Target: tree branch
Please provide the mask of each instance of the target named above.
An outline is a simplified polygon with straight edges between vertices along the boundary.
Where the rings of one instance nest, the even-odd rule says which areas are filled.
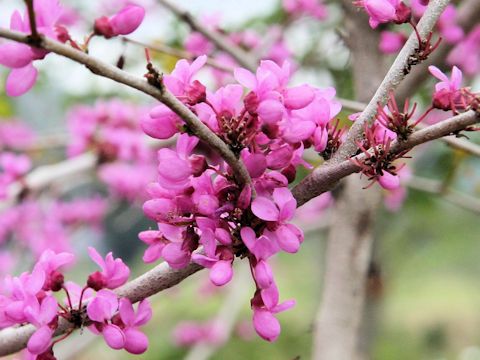
[[[375,94],[347,134],[346,140],[334,155],[330,163],[337,163],[346,159],[356,152],[357,148],[356,142],[361,138],[366,123],[371,123],[376,116],[378,104],[385,105],[390,91],[396,88],[406,75],[404,71],[407,67],[410,57],[414,55],[418,47],[418,42],[415,32],[412,33],[389,70],[384,79],[378,88]],[[426,37],[434,27],[439,17],[449,2],[449,0],[431,0],[425,13],[417,26],[417,30],[422,38]]]
[[[466,139],[464,139],[453,137],[444,137],[440,140],[453,148],[463,151],[468,154],[475,156],[480,157],[480,145],[471,142]],[[366,106],[364,103],[356,101],[345,99],[338,99],[344,108],[354,111],[359,112],[363,111]],[[428,126],[423,124],[419,124],[415,127],[418,129],[423,129]]]
[[[187,51],[169,46],[164,44],[148,44],[132,39],[125,37],[121,39],[125,42],[133,44],[151,50],[151,51],[166,54],[175,57],[179,59],[183,59],[194,60],[196,56]],[[226,72],[233,73],[234,68],[224,65],[208,56],[206,63],[212,67]]]
[[[234,44],[227,38],[216,31],[209,29],[192,16],[188,11],[182,8],[172,1],[170,0],[158,0],[158,2],[168,9],[183,21],[187,23],[192,29],[202,34],[209,40],[219,49],[224,51],[229,54],[242,66],[252,71],[256,70],[256,63],[249,54],[239,47]]]
[[[359,170],[356,165],[353,164],[351,160],[345,160],[342,162],[329,166],[319,167],[292,189],[292,193],[297,200],[298,207],[302,205],[311,199],[323,193],[332,189],[339,180]],[[405,150],[410,149],[420,144],[453,134],[477,123],[480,121],[480,116],[473,111],[469,111],[412,133],[407,141],[402,142],[396,141],[392,142],[391,152],[395,154]],[[360,155],[356,157],[360,160],[364,160],[364,155]]]
[[[423,82],[428,78],[429,74],[427,69],[429,65],[436,64],[442,67],[445,65],[445,60],[448,54],[453,47],[454,46],[443,42],[426,61],[413,69],[411,73],[399,87],[396,96],[400,101],[409,97],[413,89],[418,89]],[[480,16],[480,1],[476,0],[465,0],[461,2],[458,12],[458,19],[457,23],[468,33],[474,26],[478,24],[478,20]]]
[[[115,290],[116,294],[121,297],[125,297],[129,299],[134,303],[176,285],[186,278],[204,268],[199,265],[192,263],[183,269],[177,270],[170,268],[166,262],[160,264],[144,274]],[[5,356],[19,351],[26,347],[30,337],[36,329],[33,325],[26,325],[24,326],[8,328],[0,331],[0,356]],[[73,327],[73,324],[61,318],[59,321],[59,326],[54,334],[57,336],[62,334]]]
[[[235,156],[235,155],[225,143],[204,124],[203,124],[193,112],[164,87],[160,89],[151,85],[145,80],[132,75],[85,53],[69,46],[45,37],[41,37],[40,47],[46,50],[68,58],[86,66],[92,72],[100,76],[108,78],[138,90],[153,97],[167,106],[181,118],[185,121],[189,128],[195,135],[215,149],[230,166],[240,184],[251,184],[251,180],[249,174],[242,161]],[[29,44],[29,37],[23,33],[0,28],[0,38],[4,38],[23,43]]]
[[[51,165],[44,165],[37,168],[30,172],[26,177],[21,180],[9,185],[6,199],[0,202],[0,212],[13,205],[22,194],[26,191],[31,191],[35,192],[44,188],[55,181],[62,180],[78,175],[94,168],[97,162],[97,158],[94,154],[89,152],[67,160]]]

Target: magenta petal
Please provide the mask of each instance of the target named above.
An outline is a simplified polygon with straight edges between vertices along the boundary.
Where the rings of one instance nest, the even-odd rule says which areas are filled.
[[[280,333],[281,329],[279,321],[273,316],[271,312],[261,309],[254,309],[253,317],[253,321],[254,327],[259,336],[268,341],[271,342],[275,341],[278,337]]]
[[[428,67],[429,72],[435,77],[443,82],[448,82],[449,80],[447,76],[437,67],[433,65],[432,65]]]
[[[8,96],[14,97],[23,95],[31,89],[35,83],[37,79],[38,73],[37,69],[31,64],[30,64],[22,68],[17,69],[13,69],[10,73],[7,78],[6,85],[6,92]]]
[[[231,280],[233,275],[233,271],[231,261],[218,261],[213,266],[210,271],[209,277],[213,284],[217,286],[223,286]]]
[[[103,336],[107,344],[112,348],[118,350],[118,349],[122,349],[125,345],[126,340],[125,335],[121,329],[118,326],[109,324],[105,326],[104,327],[102,331],[103,335]]]
[[[143,325],[145,324],[151,319],[152,315],[152,309],[150,303],[148,299],[144,299],[139,303],[136,315],[135,324],[137,326]]]
[[[135,321],[135,315],[132,304],[130,300],[126,298],[122,298],[120,299],[119,310],[120,316],[123,322],[126,326],[133,326]]]
[[[209,257],[201,254],[192,254],[192,261],[206,268],[210,268],[214,267],[212,266],[217,263],[218,259]]]
[[[300,242],[296,235],[286,226],[284,225],[279,227],[276,231],[277,239],[279,245],[281,249],[289,253],[295,253],[299,250]]]
[[[10,43],[10,42],[0,46],[0,64],[7,67],[12,68],[22,68],[28,65],[32,62],[33,58],[33,54],[31,48],[27,45],[16,43]]]
[[[292,299],[293,300],[288,300],[283,302],[283,303],[277,305],[273,310],[274,313],[277,313],[285,311],[295,306],[296,305],[296,301]]]
[[[182,243],[171,243],[166,245],[162,252],[162,256],[172,268],[178,269],[185,267],[189,263],[190,259],[190,254],[183,250],[182,249]]]
[[[53,330],[49,326],[45,325],[36,330],[30,338],[27,345],[28,351],[36,355],[40,354],[44,352],[49,348],[53,334]]]
[[[257,81],[255,75],[248,70],[241,68],[238,68],[234,69],[234,76],[237,81],[245,87],[251,90],[255,88],[256,86]]]
[[[400,185],[400,180],[398,176],[399,175],[394,175],[386,171],[384,171],[382,176],[379,177],[378,181],[379,183],[384,189],[389,190],[393,190],[397,189]]]
[[[151,245],[146,249],[142,258],[145,263],[151,263],[157,260],[161,257],[161,255],[164,245],[164,244],[159,242]]]
[[[267,165],[267,161],[264,155],[262,154],[252,154],[245,157],[244,158],[244,163],[249,173],[252,178],[257,178],[261,176],[264,172],[266,169]]]
[[[126,35],[131,33],[139,27],[143,20],[145,15],[145,11],[143,7],[135,5],[128,5],[110,19],[110,23],[116,35]]]
[[[240,233],[242,240],[249,250],[252,251],[254,248],[256,239],[256,235],[253,229],[249,227],[243,227],[240,232]]]
[[[305,107],[313,101],[315,95],[313,90],[310,86],[306,85],[302,85],[300,86],[294,87],[287,90],[284,95],[284,102],[286,107],[290,109],[300,109]]]
[[[140,124],[144,132],[148,135],[154,138],[161,139],[167,139],[171,137],[176,134],[179,130],[177,126],[180,122],[180,121],[176,114],[172,112],[167,108],[163,106],[158,106],[164,111],[161,115],[159,110],[155,112],[157,116],[150,115],[146,115],[140,119]]]
[[[261,289],[269,288],[272,284],[273,280],[273,274],[271,269],[269,265],[266,261],[260,260],[257,264],[254,269],[254,271],[255,279],[258,285]]]
[[[275,204],[269,199],[265,197],[260,196],[255,198],[251,205],[252,211],[256,216],[263,220],[270,221],[277,221],[279,217],[279,211]]]
[[[286,213],[282,215],[282,220],[289,218],[293,217],[296,207],[296,201],[293,196],[290,190],[286,187],[279,187],[274,190],[272,195],[275,202],[280,209],[287,208]],[[293,205],[292,203],[293,200]]]
[[[126,338],[124,349],[130,353],[135,354],[142,354],[147,350],[149,343],[148,339],[146,335],[140,331],[134,328],[129,328],[125,330],[125,340]]]
[[[284,111],[284,107],[279,101],[273,100],[266,100],[261,102],[257,109],[258,114],[263,121],[269,124],[273,124],[279,122],[283,117]]]
[[[278,304],[279,298],[279,294],[278,289],[275,283],[273,281],[272,284],[269,288],[263,289],[261,291],[261,296],[262,300],[265,305],[266,308],[271,310],[275,308]]]

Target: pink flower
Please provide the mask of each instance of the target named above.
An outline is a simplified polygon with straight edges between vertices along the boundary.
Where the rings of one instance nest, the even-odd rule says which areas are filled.
[[[31,89],[35,83],[38,75],[36,68],[32,65],[33,61],[43,59],[49,52],[42,50],[30,47],[24,44],[7,42],[6,44],[0,45],[0,64],[13,69],[7,78],[6,87],[6,94],[13,97],[22,95]],[[37,26],[38,32],[46,36],[57,40],[56,27],[59,23],[60,17],[63,11],[58,2],[50,0],[39,0],[34,2],[34,8],[36,16]],[[27,13],[22,17],[17,10],[11,16],[9,29],[26,33],[30,33],[30,26]]]
[[[269,288],[257,292],[251,301],[253,312],[253,323],[257,334],[267,341],[272,342],[276,340],[281,332],[281,328],[280,324],[274,315],[287,310],[295,305],[295,300],[289,300],[278,305],[279,297],[278,290],[274,282]]]
[[[161,139],[167,139],[180,132],[182,121],[178,116],[167,107],[162,104],[157,106],[151,111],[149,115],[143,116],[140,121],[141,126],[143,131],[148,135],[154,138]]]
[[[172,225],[165,223],[158,223],[159,231],[147,231],[140,233],[139,238],[150,246],[145,252],[144,257],[144,261],[148,262],[152,262],[161,257],[173,268],[178,269],[185,267],[190,261],[192,252],[198,244],[197,235],[190,231],[186,231],[184,226]]]
[[[35,267],[31,274],[27,273],[23,273],[20,277],[7,277],[4,282],[4,289],[8,300],[4,305],[3,311],[5,318],[5,320],[11,322],[12,324],[26,322],[27,318],[24,310],[28,304],[28,301],[37,296],[41,291],[45,281],[45,273],[43,269]]]
[[[34,325],[37,329],[28,341],[27,347],[29,352],[36,355],[44,353],[50,346],[56,324],[51,324],[57,317],[58,304],[55,298],[51,296],[47,296],[41,300],[41,304],[37,298],[30,298],[25,309],[25,314],[29,322]]]
[[[174,69],[170,75],[165,75],[163,79],[166,86],[175,96],[183,96],[188,95],[188,91],[192,86],[194,82],[193,78],[198,72],[205,64],[207,60],[207,55],[202,55],[197,58],[190,64],[184,59],[178,61]]]
[[[242,240],[249,250],[255,257],[258,260],[265,260],[275,254],[280,250],[277,244],[273,241],[267,237],[263,235],[257,238],[255,233],[253,229],[249,227],[243,227],[240,232]]]
[[[212,283],[217,286],[223,286],[231,280],[233,276],[233,270],[232,265],[234,257],[232,251],[228,248],[223,246],[219,246],[216,250],[214,255],[210,257],[200,254],[193,254],[191,259],[195,262],[205,267],[210,269],[209,277]]]
[[[109,322],[117,312],[119,307],[119,301],[116,295],[112,291],[103,289],[99,291],[94,299],[87,304],[87,313],[89,317],[94,323],[88,328],[93,332],[97,334],[101,332],[106,342],[112,349],[121,349],[125,347],[126,339],[125,335],[119,326],[116,325]]]
[[[42,254],[38,262],[37,263],[36,267],[40,267],[44,270],[46,277],[43,289],[47,291],[50,290],[55,291],[59,291],[63,285],[64,279],[63,275],[58,270],[62,267],[71,264],[74,260],[74,255],[66,252],[57,254],[51,250],[47,249]]]
[[[398,175],[394,175],[387,171],[383,171],[383,175],[379,176],[378,181],[379,183],[384,189],[389,190],[393,190],[397,189],[400,185],[400,180]]]
[[[277,223],[277,227],[271,232],[267,230],[263,233],[277,242],[281,249],[287,252],[294,253],[298,251],[300,244],[303,240],[303,236],[298,228],[292,224],[286,224],[286,222],[292,219],[295,213],[296,206],[296,202],[288,188],[276,188],[273,192],[273,201],[263,196],[258,196],[252,203],[252,212],[258,217],[263,220]]]
[[[452,70],[452,74],[450,80],[441,70],[434,66],[429,66],[429,70],[431,74],[441,81],[435,85],[435,91],[433,95],[433,106],[443,110],[454,110],[458,106],[465,106],[461,104],[462,98],[461,90],[462,76],[461,70],[454,66]]]
[[[133,354],[142,354],[148,349],[148,339],[145,334],[140,331],[139,327],[147,323],[152,318],[152,310],[149,302],[146,298],[139,303],[136,313],[131,302],[125,298],[120,299],[119,313],[121,321],[120,327],[124,333],[125,339],[124,349]]]
[[[402,33],[400,33],[389,31],[382,31],[381,34],[379,46],[381,52],[388,54],[396,53],[402,48],[408,38]]]
[[[376,28],[379,24],[384,23],[394,22],[398,24],[404,23],[409,21],[411,17],[411,11],[401,0],[359,0],[354,2],[356,6],[363,7],[369,16],[370,17],[369,21],[371,28]]]
[[[141,6],[129,4],[116,14],[109,18],[104,16],[95,20],[94,30],[97,35],[101,35],[108,39],[115,36],[123,35],[127,35],[135,31],[139,27],[143,20],[145,15],[145,9]]]
[[[183,134],[178,137],[176,151],[166,148],[160,149],[158,153],[159,169],[159,173],[158,182],[165,188],[169,190],[178,191],[182,190],[190,184],[190,176],[194,174],[193,159],[189,157],[194,148],[198,143],[199,139],[195,137]]]
[[[120,258],[114,259],[111,252],[106,255],[105,261],[93,247],[89,247],[88,251],[90,258],[103,270],[100,272],[98,271],[90,275],[88,281],[88,285],[94,289],[99,290],[103,288],[114,289],[122,285],[127,281],[130,274],[130,269],[123,262]]]

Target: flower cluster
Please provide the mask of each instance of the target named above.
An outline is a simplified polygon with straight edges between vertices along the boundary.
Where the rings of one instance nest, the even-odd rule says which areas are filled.
[[[397,134],[384,127],[380,122],[376,121],[372,126],[365,125],[364,139],[357,144],[363,155],[363,158],[355,157],[350,160],[359,167],[362,174],[366,176],[370,183],[367,187],[371,186],[377,181],[381,187],[387,190],[395,190],[399,188],[400,184],[400,179],[398,173],[402,166],[397,168],[392,162],[403,157],[409,151],[404,151],[396,154],[390,153],[390,148],[393,140],[397,139]]]
[[[0,64],[12,69],[7,79],[6,86],[6,91],[9,96],[20,96],[30,90],[35,83],[39,73],[33,65],[33,61],[44,59],[48,52],[42,49],[39,49],[20,43],[9,42],[0,46]],[[38,32],[50,38],[62,41],[62,25],[60,21],[63,9],[56,0],[40,0],[34,2],[34,7]],[[11,16],[10,23],[10,29],[28,34],[31,33],[29,16],[26,11],[22,17],[19,11],[15,11]]]
[[[88,277],[87,283],[83,288],[72,282],[65,282],[63,270],[74,262],[74,255],[66,252],[56,253],[50,250],[44,251],[30,273],[26,272],[17,277],[7,276],[0,284],[0,329],[18,324],[31,323],[36,329],[27,344],[28,353],[36,359],[54,359],[53,346],[67,336],[53,340],[54,334],[59,324],[59,319],[62,318],[72,323],[76,327],[87,325],[92,332],[103,335],[108,345],[115,349],[124,349],[131,353],[136,354],[144,352],[148,346],[148,339],[138,328],[151,318],[151,309],[149,303],[145,300],[140,303],[136,312],[128,299],[124,298],[119,299],[111,290],[123,285],[128,279],[130,271],[120,258],[114,258],[110,252],[104,260],[95,249],[89,247],[89,254],[101,269]],[[63,290],[67,296],[64,302],[58,301],[54,294]]]
[[[400,0],[358,0],[353,2],[356,6],[364,8],[369,16],[369,23],[372,28],[377,28],[380,24],[391,23],[400,24],[407,23],[411,20],[412,12],[411,8],[402,1]]]
[[[433,101],[432,106],[434,108],[446,111],[451,111],[455,114],[472,109],[478,112],[480,103],[479,95],[473,92],[468,88],[460,86],[462,85],[463,74],[460,69],[455,66],[453,67],[451,76],[450,78],[435,66],[430,66],[429,69],[430,73],[440,81],[435,86],[435,90],[433,94]]]
[[[71,37],[66,27],[72,20],[71,10],[60,5],[59,0],[37,0],[33,2],[35,16],[36,30],[40,35],[65,43],[69,42],[74,47],[78,49],[86,49],[91,38],[96,35],[101,35],[107,38],[129,34],[137,29],[143,20],[145,11],[141,6],[130,4],[112,17],[101,17],[95,21],[94,30],[84,45],[78,45]],[[6,86],[6,93],[10,96],[19,96],[24,94],[32,88],[38,78],[38,71],[33,65],[34,61],[43,59],[48,55],[48,51],[25,44],[14,42],[8,42],[0,45],[0,64],[12,69],[7,79]],[[9,29],[27,34],[32,34],[31,23],[27,10],[23,15],[16,10],[11,16]],[[40,40],[32,37],[33,42]]]
[[[159,168],[158,181],[150,186],[149,191],[152,198],[144,204],[144,213],[158,223],[158,230],[143,231],[139,236],[148,246],[144,256],[145,262],[152,262],[162,257],[172,268],[182,268],[192,261],[210,269],[210,281],[219,286],[228,283],[233,275],[232,266],[235,256],[248,257],[257,290],[251,302],[254,314],[253,321],[258,334],[266,340],[273,341],[279,336],[280,326],[274,315],[294,305],[292,301],[279,304],[279,294],[267,259],[281,251],[296,253],[303,239],[302,231],[290,222],[295,214],[296,202],[287,186],[294,180],[298,165],[310,166],[301,158],[305,148],[312,147],[319,153],[327,148],[330,121],[339,113],[341,106],[334,98],[335,89],[320,89],[305,85],[287,87],[291,74],[290,65],[286,62],[281,67],[271,61],[262,61],[255,75],[246,69],[235,69],[235,77],[240,84],[229,84],[212,93],[194,76],[206,61],[203,55],[190,64],[185,60],[179,61],[171,75],[165,75],[163,79],[165,86],[197,115],[199,119],[221,138],[244,163],[252,180],[252,184],[238,184],[228,165],[206,150],[198,138],[191,136],[184,121],[163,104],[150,111],[150,117],[143,119],[142,126],[146,133],[155,138],[166,139],[180,132],[175,150],[164,148],[158,152]],[[203,245],[203,253],[194,251]]]
[[[76,156],[88,150],[94,150],[99,156],[100,161],[99,172],[100,179],[108,185],[116,195],[130,200],[145,199],[145,186],[155,178],[155,150],[147,143],[145,135],[139,125],[138,119],[149,115],[146,109],[117,100],[112,100],[107,102],[99,102],[92,106],[79,106],[72,108],[67,118],[68,126],[71,137],[67,151],[69,156]]]

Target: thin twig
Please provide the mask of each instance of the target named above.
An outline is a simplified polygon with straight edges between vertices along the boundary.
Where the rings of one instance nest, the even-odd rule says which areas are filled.
[[[36,17],[34,7],[33,0],[25,0],[25,1],[27,8],[29,18],[30,30],[31,31],[30,40],[34,42],[38,42],[40,39],[40,37],[37,30]]]
[[[89,152],[67,160],[50,165],[44,165],[37,168],[32,171],[22,180],[9,185],[6,198],[0,202],[0,212],[13,205],[24,192],[36,192],[48,186],[56,181],[65,181],[65,179],[77,176],[77,175],[93,169],[97,162],[97,158],[94,154]]]
[[[124,37],[122,41],[140,46],[144,48],[147,48],[152,51],[169,55],[175,57],[179,59],[186,59],[193,60],[197,57],[190,52],[180,49],[176,48],[163,44],[148,44],[132,39]],[[208,56],[206,63],[212,67],[229,73],[233,73],[234,68],[224,65]]]
[[[378,104],[385,105],[390,91],[396,88],[406,75],[405,72],[409,63],[410,58],[415,54],[418,48],[418,42],[416,34],[412,33],[404,46],[398,55],[375,94],[347,134],[346,140],[334,155],[330,163],[338,163],[348,158],[357,151],[357,142],[362,136],[365,124],[372,122],[375,117],[377,112]],[[423,39],[432,31],[439,17],[449,2],[449,0],[431,0],[425,13],[417,26],[418,32]],[[328,166],[327,163],[324,167]]]
[[[425,192],[436,195],[440,195],[444,199],[459,207],[476,213],[480,213],[480,199],[477,198],[451,188],[444,189],[442,183],[438,181],[421,177],[415,176],[405,183],[407,186],[413,189]]]

